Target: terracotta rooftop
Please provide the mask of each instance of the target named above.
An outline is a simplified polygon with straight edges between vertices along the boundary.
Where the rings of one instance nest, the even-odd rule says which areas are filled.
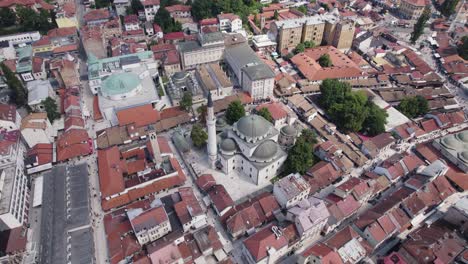
[[[135,232],[137,233],[141,231],[142,230],[147,230],[159,225],[169,220],[166,212],[163,206],[158,206],[160,207],[155,207],[148,210],[131,219],[130,220],[131,223]]]
[[[274,224],[270,224],[264,228],[254,234],[243,241],[244,244],[247,249],[256,262],[260,261],[267,257],[269,253],[268,254],[269,249],[274,249],[278,251],[283,248],[288,246],[288,242],[284,235],[277,237],[272,230]]]
[[[160,113],[153,108],[151,104],[145,104],[147,105],[138,106],[121,110],[117,112],[117,117],[120,126],[133,124],[137,127],[141,127],[149,125],[154,124],[161,119]]]
[[[265,103],[257,106],[255,110],[259,111],[263,108],[267,108],[271,114],[273,120],[280,120],[286,118],[288,115],[287,111],[286,111],[281,103],[275,102],[271,102],[273,103]]]
[[[15,121],[16,123],[16,107],[15,105],[5,104],[0,104],[0,120],[9,121],[14,123]]]
[[[125,163],[121,161],[119,149],[115,146],[105,150],[98,150],[97,156],[98,160],[98,167],[99,179],[100,183],[101,195],[103,198],[111,196],[120,192],[124,191],[125,187],[124,181],[123,174],[127,169]]]
[[[350,58],[334,47],[330,46],[322,46],[316,48],[308,49],[304,52],[298,54],[291,58],[291,62],[294,63],[301,73],[310,81],[317,81],[329,78],[357,78],[362,76],[360,68]],[[331,67],[322,67],[318,62],[319,58],[324,54],[328,54],[333,64]]]

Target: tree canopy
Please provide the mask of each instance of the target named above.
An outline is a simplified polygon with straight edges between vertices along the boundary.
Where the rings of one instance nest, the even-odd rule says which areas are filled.
[[[143,10],[144,10],[144,7],[140,0],[131,0],[131,4],[129,9],[128,9],[131,14],[135,14],[138,15],[138,11]]]
[[[324,109],[327,114],[337,126],[341,130],[345,132],[356,132],[360,131],[372,136],[379,134],[385,131],[385,125],[388,117],[387,113],[372,102],[363,91],[351,91],[351,87],[348,83],[339,81],[335,79],[325,79],[320,86],[321,95],[319,103]]]
[[[232,125],[245,115],[245,110],[242,104],[239,100],[237,100],[232,102],[231,102],[228,107],[225,114],[225,118],[228,124]]]
[[[197,108],[197,112],[199,115],[199,121],[201,124],[205,124],[206,122],[207,110],[207,106],[205,105],[201,105],[201,106]]]
[[[410,40],[413,43],[415,43],[423,33],[426,26],[426,24],[430,17],[431,12],[429,7],[427,5],[426,7],[421,15],[418,19],[414,26],[413,32],[412,32]]]
[[[171,17],[169,12],[163,7],[160,7],[155,15],[154,19],[154,23],[158,24],[160,26],[164,33],[166,33],[177,32],[182,31],[182,26],[180,22],[176,21]]]
[[[186,111],[190,110],[191,107],[193,103],[192,98],[192,94],[189,92],[184,92],[184,93],[179,103],[180,107]]]
[[[60,118],[60,113],[58,112],[58,108],[55,100],[50,97],[47,97],[46,99],[42,101],[42,103],[46,111],[47,115],[48,118],[51,123],[55,120]]]
[[[420,96],[416,96],[412,97],[407,97],[400,101],[399,106],[398,104],[397,109],[405,115],[410,118],[413,118],[421,116],[426,114],[429,110],[429,106],[427,101],[424,97]]]
[[[200,124],[194,124],[191,131],[191,139],[194,145],[195,146],[199,148],[205,145],[208,138],[208,136]]]
[[[292,173],[296,173],[304,174],[309,168],[313,166],[314,162],[314,156],[313,152],[314,148],[314,144],[316,143],[316,138],[314,133],[310,130],[304,129],[301,134],[296,141],[293,147],[289,150],[287,159],[285,163],[285,167],[284,169],[285,175]]]
[[[297,10],[305,15],[307,14],[307,9],[306,5],[302,5],[298,7]]]
[[[220,0],[216,1],[210,0],[197,0],[192,2],[192,15],[198,20],[214,17],[221,13],[233,13],[239,15],[243,22],[246,23],[248,15],[255,12],[259,10],[262,5],[259,2],[251,0]]]
[[[319,63],[321,67],[330,67],[332,66],[332,62],[330,57],[329,54],[324,54],[319,57],[318,62]]]
[[[16,20],[16,16],[15,14],[11,9],[7,8],[1,8],[0,11],[0,26],[3,27],[9,27],[15,25]]]
[[[461,42],[458,47],[458,53],[463,59],[468,60],[468,36],[464,36],[461,40]]]
[[[56,27],[54,23],[48,22],[53,20],[52,14],[42,8],[39,12],[35,12],[33,9],[20,6],[16,7],[16,13],[18,18],[17,21],[20,26],[20,31],[24,32],[27,31],[39,30],[42,34],[46,34],[49,30]]]
[[[22,83],[21,82],[11,70],[3,63],[1,63],[0,66],[5,78],[6,82],[6,83],[13,93],[11,99],[13,103],[20,107],[25,105],[27,102],[27,92]]]
[[[270,122],[273,123],[273,118],[268,108],[264,107],[262,108],[261,109],[257,111],[257,114],[261,116]]]
[[[306,49],[313,48],[317,45],[312,41],[305,41],[303,42]]]
[[[459,1],[460,0],[445,0],[442,4],[440,8],[440,11],[444,16],[449,17],[453,14],[454,14],[456,10],[456,6],[458,5]]]

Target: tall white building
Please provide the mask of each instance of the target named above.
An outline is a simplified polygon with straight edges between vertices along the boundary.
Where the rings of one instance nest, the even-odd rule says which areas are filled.
[[[211,93],[208,93],[207,114],[206,122],[207,122],[208,135],[208,139],[207,148],[210,164],[213,169],[215,168],[215,164],[217,159],[217,149],[216,136],[217,138],[216,131],[216,118],[214,114],[214,110],[212,98]]]
[[[144,7],[144,9],[146,21],[153,21],[154,19],[155,14],[156,14],[160,7],[160,1],[158,0],[144,0],[146,1],[142,1],[142,3]]]
[[[240,44],[225,49],[224,57],[226,62],[236,77],[243,90],[249,93],[254,100],[259,100],[268,98],[273,96],[274,83],[275,73],[271,70],[269,66],[264,63],[247,44]]]
[[[224,131],[224,138],[220,144],[220,161],[223,171],[228,174],[235,170],[251,178],[252,181],[258,185],[263,185],[267,183],[280,172],[282,166],[288,155],[280,147],[277,142],[279,133],[277,129],[274,128],[272,124],[262,117],[257,115],[250,115],[243,117],[236,122],[231,129]]]
[[[20,134],[19,130],[11,131],[8,132],[3,130],[4,131],[0,131],[0,136],[2,143],[0,147],[0,221],[10,229],[11,229],[21,226],[27,218],[27,203],[29,200],[29,192],[27,182],[27,178],[24,173],[24,159],[25,147],[20,139]]]

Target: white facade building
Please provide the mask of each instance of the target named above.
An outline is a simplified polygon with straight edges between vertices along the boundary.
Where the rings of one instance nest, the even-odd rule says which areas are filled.
[[[172,231],[172,228],[167,214],[163,206],[154,207],[146,211],[144,211],[140,208],[132,210],[127,212],[132,227],[135,234],[140,245],[143,245],[156,240],[167,234]]]
[[[58,135],[48,119],[46,113],[31,113],[22,120],[21,127],[21,134],[23,138],[26,142],[29,148],[31,148],[40,143],[46,144],[53,143],[55,138]]]
[[[142,1],[142,3],[144,7],[144,9],[146,21],[153,21],[154,19],[155,14],[156,14],[160,7],[160,1],[158,0],[145,0],[147,1]]]
[[[12,229],[21,226],[27,218],[27,204],[29,201],[29,193],[27,177],[24,173],[24,158],[25,148],[20,139],[20,134],[19,130],[7,132],[3,131],[1,132],[4,142],[0,156],[0,219],[8,228]]]
[[[290,174],[276,182],[273,187],[273,193],[276,199],[282,208],[288,208],[295,205],[300,201],[304,199],[309,195],[310,191],[310,186],[306,180],[298,173],[293,173],[295,174]]]
[[[250,115],[242,118],[234,124],[230,130],[225,131],[225,137],[220,144],[220,163],[224,173],[229,174],[235,170],[245,175],[258,185],[262,185],[266,184],[279,173],[282,166],[288,155],[280,147],[277,142],[279,133],[272,125],[272,124],[262,117],[257,115]]]
[[[275,74],[254,52],[247,44],[241,44],[230,47],[225,50],[225,60],[241,85],[244,91],[248,92],[254,100],[265,99],[273,96],[274,82]]]
[[[21,122],[21,118],[19,114],[16,110],[16,106],[7,104],[0,104],[0,129],[8,131],[17,130],[20,128]]]
[[[236,32],[240,30],[242,30],[242,21],[239,16],[231,13],[227,14],[219,14],[218,16],[219,28],[221,31]]]

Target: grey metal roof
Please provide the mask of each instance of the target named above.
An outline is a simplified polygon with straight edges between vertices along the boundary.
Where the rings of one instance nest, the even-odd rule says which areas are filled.
[[[289,125],[287,125],[283,127],[282,126],[281,130],[284,134],[288,136],[292,136],[296,135],[296,129]]]
[[[251,80],[257,80],[269,78],[274,78],[275,76],[274,72],[263,62],[247,44],[239,44],[241,45],[236,45],[225,49],[225,54],[237,60],[236,64],[240,66],[243,71],[248,75]]]
[[[245,136],[249,138],[257,138],[265,136],[268,133],[272,126],[270,122],[269,122],[264,118],[258,115],[253,114],[251,115],[242,117],[235,125],[238,132]]]
[[[275,75],[271,68],[262,62],[262,64],[255,65],[242,68],[242,72],[243,70],[248,76],[251,80],[261,80],[275,77]]]
[[[202,46],[198,43],[200,42],[194,41],[187,41],[183,42],[179,42],[178,44],[179,50],[181,53],[194,51],[197,50],[202,49]]]
[[[199,35],[199,39],[201,44],[204,45],[217,42],[224,42],[224,37],[222,33],[220,32],[209,32],[211,33],[206,33]]]
[[[236,144],[234,140],[230,138],[227,138],[223,140],[220,145],[221,150],[228,152],[232,152],[236,150],[237,149]]]
[[[94,263],[94,247],[93,238],[89,215],[90,215],[88,176],[87,163],[74,166],[56,166],[48,173],[44,175],[44,184],[41,223],[40,254],[40,259],[39,263],[56,264],[68,263],[68,254],[70,254],[70,263]]]
[[[260,144],[254,151],[252,156],[254,160],[258,162],[269,161],[275,157],[278,151],[278,147],[277,143],[271,140],[269,140]]]

